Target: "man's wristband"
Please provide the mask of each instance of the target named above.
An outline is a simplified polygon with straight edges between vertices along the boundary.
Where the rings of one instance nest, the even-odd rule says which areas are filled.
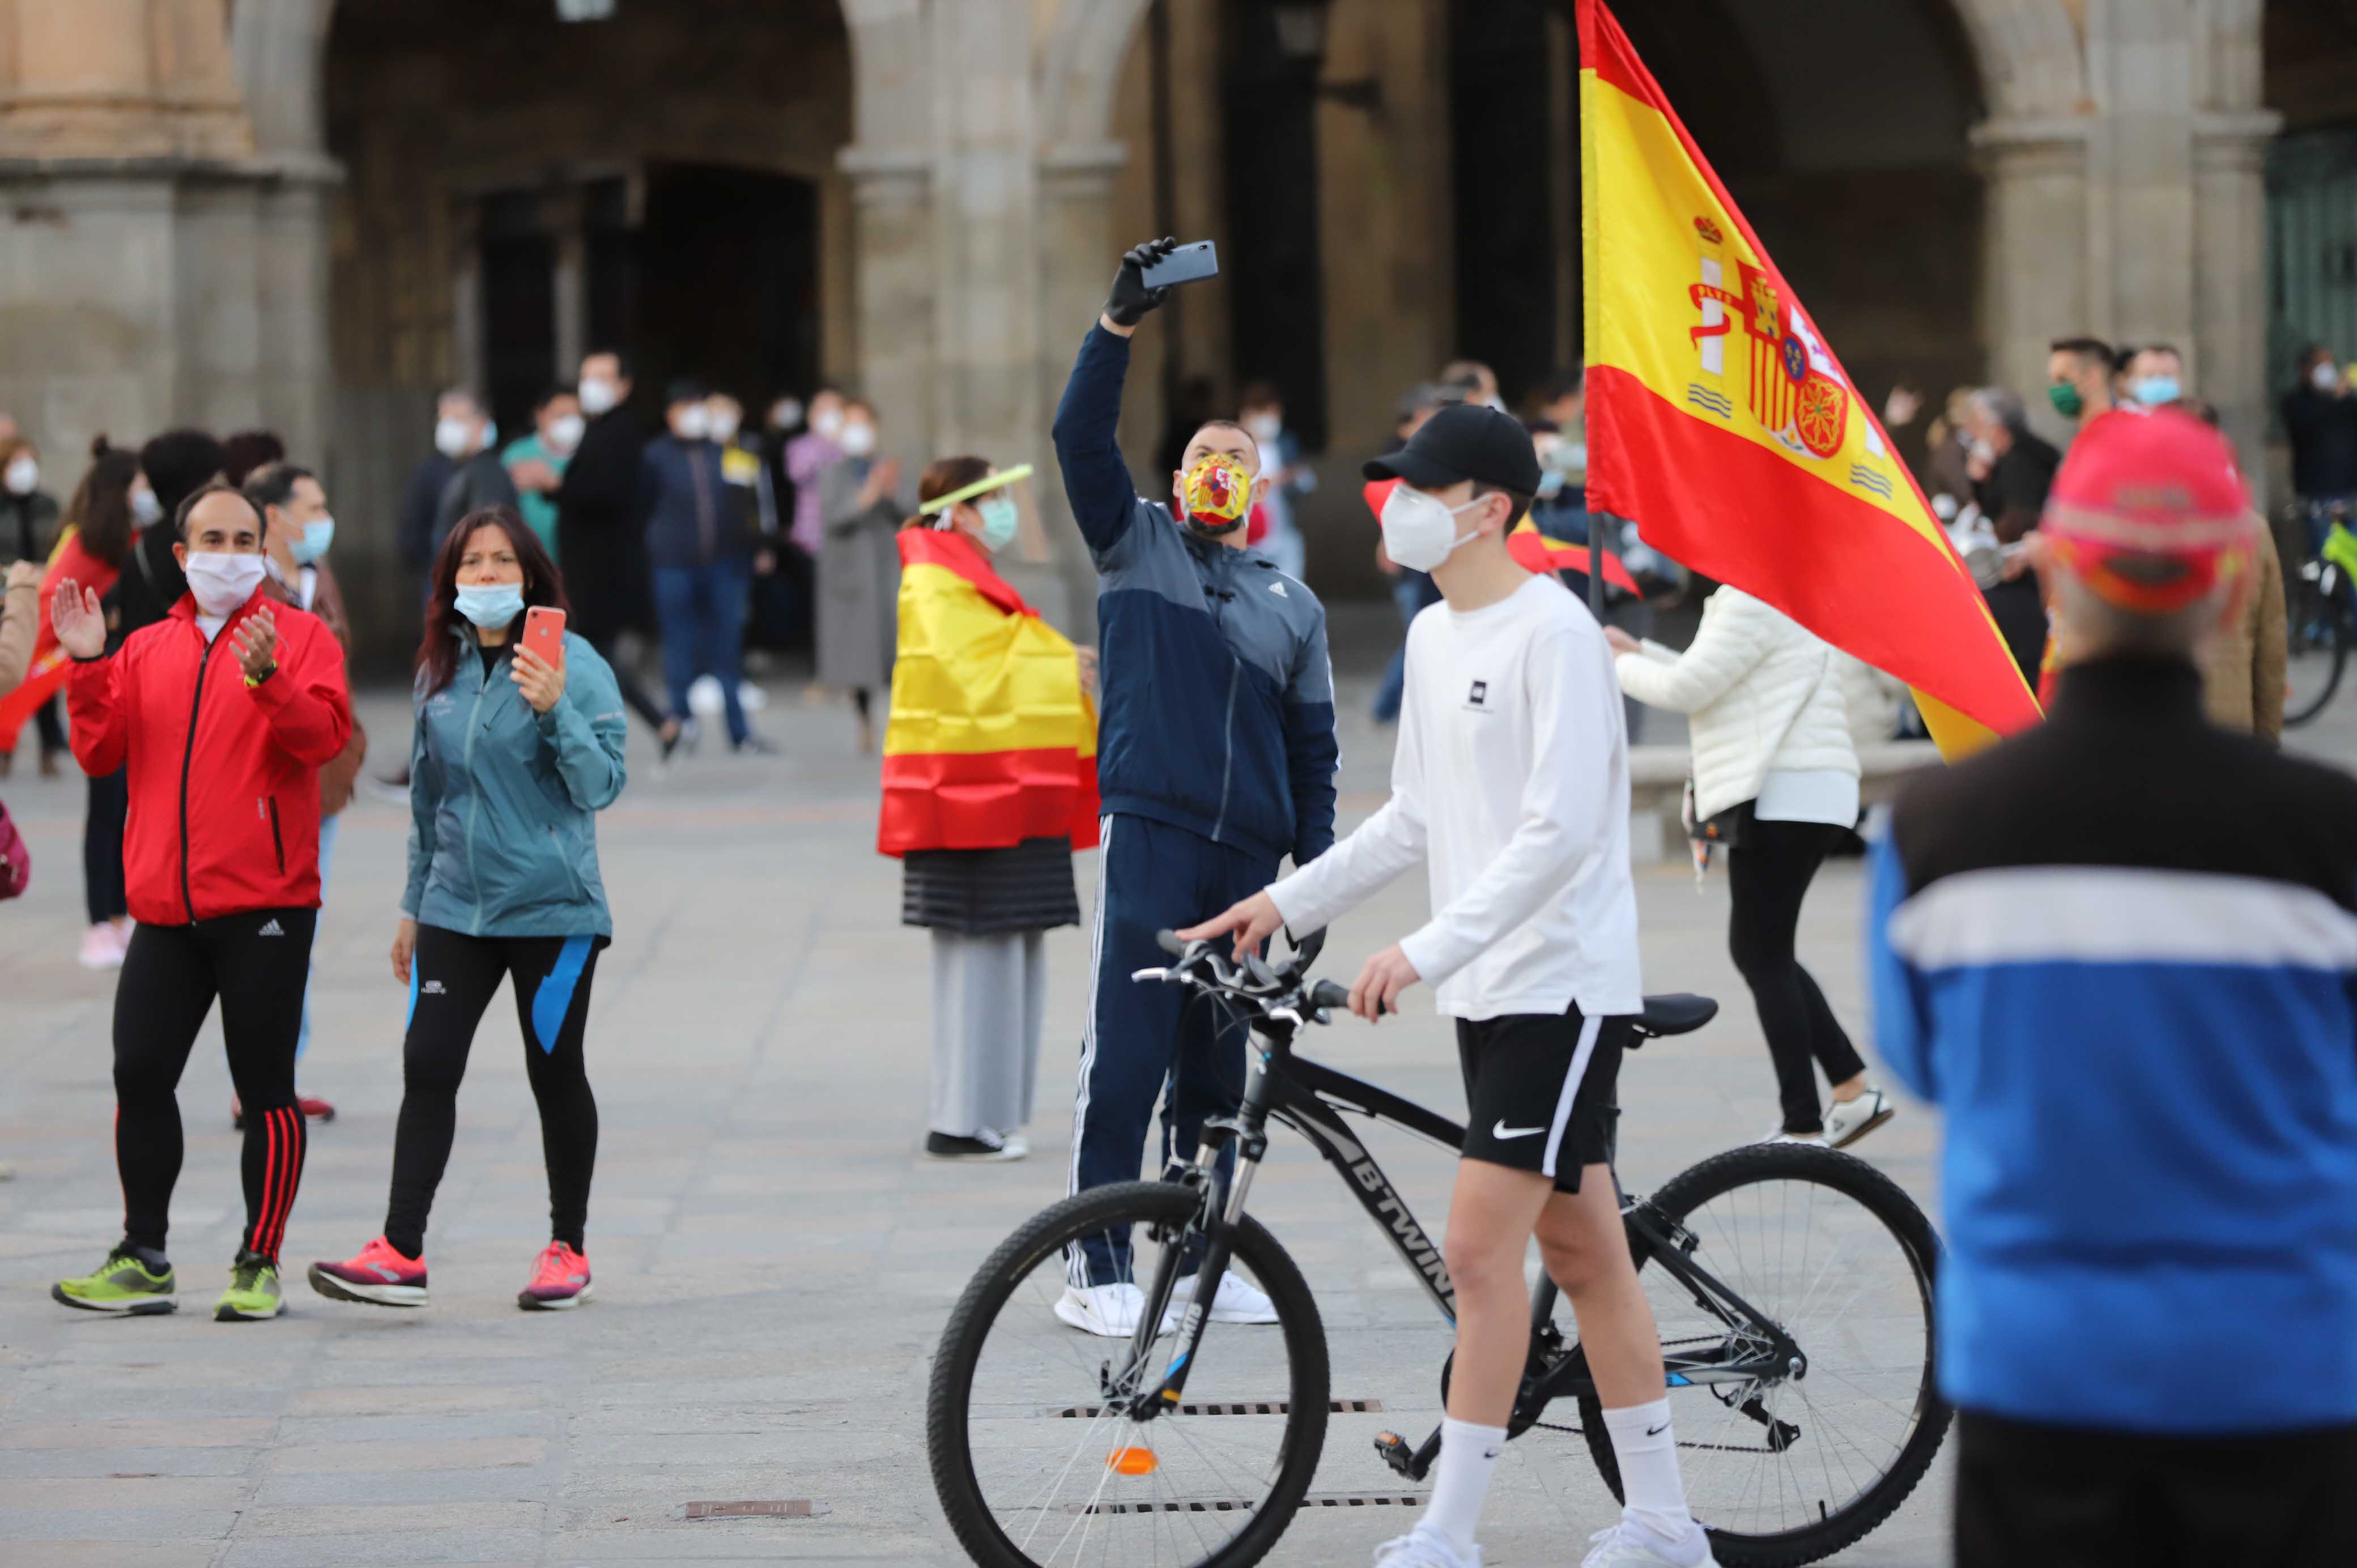
[[[259,687],[277,673],[278,667],[274,661],[258,675],[249,673],[244,676],[244,684],[249,690]]]

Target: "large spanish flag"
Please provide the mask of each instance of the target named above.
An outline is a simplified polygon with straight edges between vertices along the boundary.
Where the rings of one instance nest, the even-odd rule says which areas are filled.
[[[898,534],[903,570],[898,602],[899,637],[884,752],[878,851],[895,857],[912,850],[1000,848],[1038,837],[1070,836],[1076,849],[1097,843],[1096,714],[1080,682],[1073,644],[1045,623],[994,570],[981,547],[963,533],[912,527]]]
[[[1767,600],[1839,649],[1908,682],[1943,753],[1953,757],[2035,722],[2039,711],[1969,575],[1868,407],[1601,0],[1579,0],[1590,508],[1638,521],[1649,544],[1690,568]]]

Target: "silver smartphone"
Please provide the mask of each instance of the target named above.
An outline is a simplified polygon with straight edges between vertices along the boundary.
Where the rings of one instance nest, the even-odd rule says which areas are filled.
[[[1142,271],[1142,281],[1150,289],[1204,280],[1218,275],[1218,264],[1214,242],[1203,241],[1180,246]]]

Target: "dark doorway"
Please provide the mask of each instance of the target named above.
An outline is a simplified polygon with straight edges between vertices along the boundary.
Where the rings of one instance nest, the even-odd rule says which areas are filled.
[[[1450,89],[1457,278],[1456,353],[1491,365],[1510,406],[1555,368],[1558,252],[1551,202],[1556,150],[1550,146],[1549,54],[1545,0],[1455,0],[1450,12]]]
[[[510,437],[529,429],[533,404],[551,381],[555,350],[554,245],[541,227],[536,199],[531,192],[511,192],[486,197],[482,207],[480,242],[484,321],[484,361],[490,415]]]
[[[781,389],[806,394],[816,380],[819,359],[818,209],[815,186],[791,177],[711,166],[657,166],[647,177],[643,217],[635,245],[636,306],[632,341],[640,365],[639,390],[658,399],[673,378],[692,377],[730,392],[752,409]]]
[[[1284,402],[1286,423],[1311,452],[1322,451],[1328,440],[1315,122],[1317,59],[1287,54],[1280,46],[1275,7],[1245,0],[1230,0],[1224,14],[1223,128],[1228,157],[1229,245],[1220,263],[1231,284],[1233,359],[1239,386],[1261,380],[1275,384]]]

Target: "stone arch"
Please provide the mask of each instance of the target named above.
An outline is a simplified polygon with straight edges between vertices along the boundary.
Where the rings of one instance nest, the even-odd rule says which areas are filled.
[[[1974,43],[1992,118],[2061,116],[2079,113],[2089,94],[2083,22],[2083,0],[1949,0]]]

